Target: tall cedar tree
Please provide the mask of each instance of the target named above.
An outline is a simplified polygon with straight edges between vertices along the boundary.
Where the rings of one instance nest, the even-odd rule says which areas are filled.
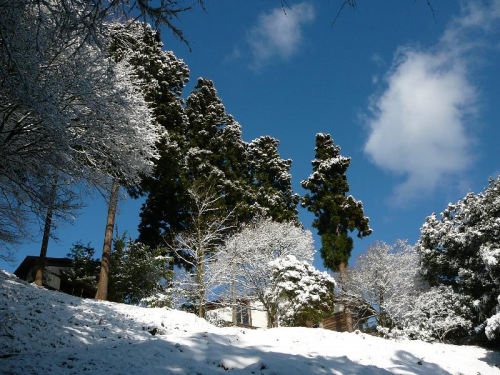
[[[362,202],[356,200],[350,195],[346,195],[350,188],[347,181],[346,172],[350,164],[350,158],[340,155],[340,147],[335,145],[329,134],[318,133],[316,137],[315,160],[312,160],[313,172],[308,179],[301,182],[302,187],[311,192],[303,197],[302,205],[316,216],[312,226],[317,229],[321,238],[322,246],[320,251],[325,267],[340,273],[342,284],[345,285],[347,264],[353,248],[353,240],[348,234],[357,228],[359,239],[367,236],[373,232],[369,227],[369,218],[364,215]],[[352,322],[349,311],[346,307],[348,329],[352,331]]]
[[[240,201],[245,193],[244,184],[240,182],[246,175],[243,167],[245,146],[241,138],[240,125],[227,113],[215,89],[212,81],[201,78],[183,106],[178,108],[181,116],[178,126],[167,128],[170,142],[162,152],[160,159],[156,163],[154,177],[144,181],[141,187],[141,193],[147,193],[148,197],[142,209],[139,240],[152,246],[168,243],[172,246],[177,233],[190,230],[191,215],[195,209],[195,203],[189,193],[189,189],[215,191],[226,197],[218,201],[217,210],[229,211]],[[165,121],[170,118],[166,114]]]
[[[325,266],[335,272],[345,270],[353,248],[353,240],[348,234],[357,228],[359,239],[367,236],[373,232],[369,227],[369,218],[364,215],[362,202],[356,200],[350,195],[346,195],[350,188],[347,181],[346,172],[350,164],[350,158],[340,155],[340,147],[335,145],[330,135],[319,133],[316,136],[315,160],[312,160],[313,172],[308,179],[301,182],[302,187],[311,192],[303,197],[302,206],[313,212],[316,218],[313,223],[313,227],[317,229],[322,241],[321,254]]]

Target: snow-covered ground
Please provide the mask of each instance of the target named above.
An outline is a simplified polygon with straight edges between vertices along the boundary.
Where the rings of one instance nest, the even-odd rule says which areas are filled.
[[[119,304],[81,299],[31,286],[4,271],[0,271],[0,374],[87,374],[91,373],[124,374],[220,374],[225,372],[248,374],[455,374],[474,375],[500,374],[500,354],[481,348],[427,343],[416,341],[391,341],[362,334],[339,333],[320,329],[294,328],[282,328],[266,330],[250,330],[238,328],[217,328],[191,314],[165,309],[149,309]]]

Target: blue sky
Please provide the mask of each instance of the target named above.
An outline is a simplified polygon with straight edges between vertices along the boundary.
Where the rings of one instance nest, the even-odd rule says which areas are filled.
[[[374,234],[356,242],[352,260],[378,239],[391,243],[400,238],[415,242],[426,216],[443,210],[448,202],[455,202],[471,190],[477,193],[483,189],[489,177],[500,175],[500,44],[499,40],[500,1],[432,1],[435,19],[425,0],[409,1],[396,0],[359,2],[357,10],[344,9],[333,28],[332,23],[342,1],[292,1],[285,16],[279,1],[206,0],[207,13],[199,9],[181,15],[179,23],[191,45],[193,52],[165,31],[163,35],[165,49],[172,50],[189,65],[192,78],[186,96],[199,76],[212,79],[227,109],[243,127],[243,139],[249,141],[264,134],[279,138],[281,157],[293,159],[292,173],[294,189],[301,194],[300,181],[310,174],[316,132],[330,133],[342,149],[341,154],[352,157],[348,178],[353,196],[363,202]],[[75,241],[90,242],[100,253],[104,234],[106,206],[98,194],[86,200],[87,207],[78,212],[73,224],[60,224],[56,231],[59,241],[49,243],[48,256],[64,256]],[[132,237],[136,237],[141,201],[121,200],[117,222],[120,232],[127,230]],[[0,267],[12,272],[25,255],[38,255],[42,236],[36,236],[32,242],[26,242],[17,253],[18,261],[11,265],[0,260]],[[313,216],[301,209],[300,218],[307,228],[311,227]],[[315,265],[322,265],[318,255]]]

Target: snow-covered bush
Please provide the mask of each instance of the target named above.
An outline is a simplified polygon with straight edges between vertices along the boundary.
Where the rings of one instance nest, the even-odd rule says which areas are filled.
[[[489,340],[493,340],[497,335],[498,331],[500,331],[500,313],[498,313],[487,319],[486,324],[485,331],[486,335]]]
[[[299,261],[294,255],[289,255],[283,258],[279,258],[269,263],[271,270],[270,286],[266,291],[266,298],[278,308],[278,317],[280,324],[291,326],[310,326],[318,323],[324,318],[333,314],[335,295],[334,296],[335,283],[334,279],[329,275],[316,269],[313,265],[306,261]]]
[[[428,217],[421,229],[421,236],[416,246],[420,256],[423,274],[431,286],[447,285],[451,286],[456,294],[471,301],[473,307],[465,318],[471,321],[478,327],[488,327],[487,335],[490,339],[497,336],[499,326],[495,323],[497,319],[492,317],[497,313],[498,305],[497,298],[500,292],[500,175],[495,182],[492,178],[484,193],[474,194],[469,192],[464,199],[450,205],[441,214],[441,219],[435,214]]]
[[[140,301],[140,305],[147,307],[155,308],[160,307],[173,307],[172,298],[172,292],[167,288],[163,291],[161,291],[147,297],[142,298]]]
[[[407,337],[431,342],[437,340],[442,342],[450,335],[457,337],[464,336],[472,327],[472,323],[467,317],[471,315],[470,300],[463,296],[454,292],[452,288],[448,286],[441,286],[435,287],[422,294],[416,299],[414,308],[406,317],[403,329],[402,330]]]

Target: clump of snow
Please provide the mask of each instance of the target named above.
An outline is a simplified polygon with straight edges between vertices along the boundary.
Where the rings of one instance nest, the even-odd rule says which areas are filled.
[[[493,365],[500,362],[498,354],[482,348],[426,343],[418,341],[392,341],[357,333],[340,333],[320,329],[298,328],[278,328],[267,330],[250,330],[239,328],[218,328],[191,314],[164,308],[146,308],[114,303],[82,299],[32,286],[4,271],[0,271],[0,372],[10,374],[126,374],[130,373],[153,374],[220,374],[228,372],[242,374],[444,374],[500,374],[500,370]]]

